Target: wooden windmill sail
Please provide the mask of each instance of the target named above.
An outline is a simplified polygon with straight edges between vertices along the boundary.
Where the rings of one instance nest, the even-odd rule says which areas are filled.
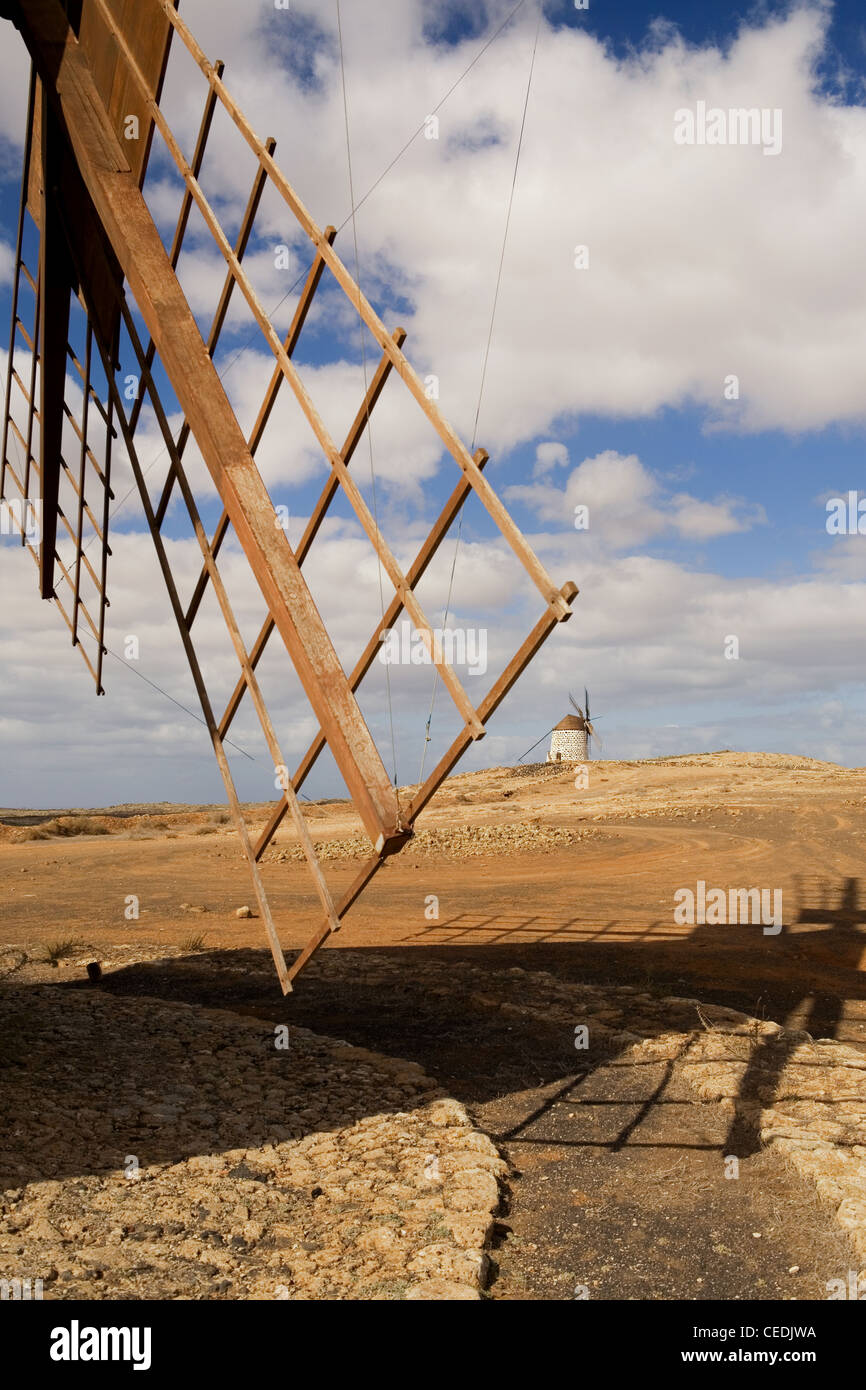
[[[437,408],[402,351],[403,330],[388,331],[333,248],[335,228],[319,229],[274,159],[274,141],[260,141],[170,0],[0,0],[0,12],[21,31],[33,63],[16,258],[10,360],[5,403],[0,498],[42,506],[41,543],[21,535],[37,563],[41,595],[57,602],[101,692],[108,565],[112,446],[122,443],[130,463],[250,871],[282,990],[333,931],[384,861],[411,837],[415,820],[557,623],[570,617],[576,585],[555,586],[485,477],[486,451],[470,452]],[[464,503],[474,492],[542,596],[542,615],[477,706],[437,647],[414,590]],[[455,486],[412,565],[403,573],[348,467],[379,397],[393,372],[401,379],[457,466]],[[422,637],[463,722],[460,732],[406,807],[401,805],[354,695],[379,650],[380,636],[404,611]],[[255,670],[274,631],[291,660],[320,727],[259,836],[254,841],[239,802],[224,748],[233,719],[246,695],[254,704],[275,769],[286,764]],[[346,675],[302,572],[333,498],[343,490],[394,589],[394,598]],[[323,275],[341,289],[382,353],[345,441],[332,439],[292,360]],[[283,383],[294,395],[332,471],[295,550],[279,526],[255,457]],[[371,853],[349,890],[334,900],[323,875],[298,799],[298,791],[327,744],[370,838]],[[288,334],[278,334],[242,264],[262,195],[270,184],[311,243],[309,270]],[[321,922],[290,970],[287,966],[257,864],[286,813],[295,823],[320,904]],[[212,360],[235,292],[242,295],[275,362],[254,427],[245,438]],[[249,149],[254,177],[238,236],[230,239],[198,182],[216,106],[221,106]],[[225,261],[227,274],[207,336],[201,333],[175,273],[193,206]],[[209,695],[192,637],[196,615],[208,588],[217,598],[239,665],[237,684],[221,714]],[[159,103],[172,41],[183,46],[202,74],[203,112],[196,148],[188,161]],[[129,353],[158,423],[170,461],[158,502],[152,501],[135,441],[142,400],[128,408],[117,379],[121,352]],[[253,645],[245,646],[217,562],[229,530],[240,544],[261,594],[264,616]],[[166,250],[152,214],[147,161],[157,131],[184,185],[175,234]],[[175,492],[184,500],[203,563],[190,600],[183,602],[161,527]],[[183,460],[190,436],[197,445],[225,509],[212,536],[207,535]],[[159,382],[166,379],[184,417],[175,435]],[[83,355],[70,347],[70,315],[84,313]],[[64,429],[71,423],[79,444],[77,459],[64,457]],[[38,256],[27,263],[25,229],[38,234]],[[69,382],[80,382],[81,416],[72,411]],[[103,432],[99,449],[91,444],[97,420]],[[133,308],[150,336],[144,342]]]
[[[585,732],[587,753],[591,755],[592,742],[593,738],[601,749],[604,746],[600,735],[595,728],[590,713],[588,690],[584,688],[584,703],[583,708],[575,699],[573,694],[569,693],[569,700],[572,706],[576,711],[581,726]]]

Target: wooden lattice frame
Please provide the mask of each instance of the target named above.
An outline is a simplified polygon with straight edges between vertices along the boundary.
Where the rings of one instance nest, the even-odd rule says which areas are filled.
[[[255,890],[283,991],[331,933],[383,863],[410,839],[416,819],[556,624],[570,617],[576,585],[555,586],[485,477],[486,451],[471,454],[438,409],[402,351],[404,330],[389,333],[333,248],[334,227],[321,232],[274,160],[274,140],[260,141],[224,86],[222,65],[208,62],[171,0],[67,0],[18,0],[2,7],[23,33],[34,64],[13,303],[12,347],[21,332],[32,354],[29,392],[10,363],[4,424],[0,499],[8,476],[25,499],[35,477],[45,512],[38,559],[42,597],[55,598],[57,573],[73,593],[72,638],[77,645],[80,612],[97,642],[96,661],[88,664],[101,691],[111,442],[117,427],[125,444]],[[445,660],[414,592],[460,509],[474,491],[545,600],[544,612],[477,708]],[[396,370],[458,466],[461,475],[411,567],[403,574],[348,468],[388,377]],[[354,696],[380,648],[380,638],[406,609],[464,722],[447,751],[402,809]],[[227,735],[245,693],[249,693],[276,768],[285,762],[255,672],[275,628],[285,643],[320,726],[264,830],[253,843],[224,751]],[[346,676],[300,571],[338,489],[342,488],[396,592],[350,674]],[[381,349],[381,357],[342,448],[332,440],[291,359],[325,270],[340,287]],[[332,470],[295,552],[274,522],[274,509],[253,459],[283,381],[288,382]],[[314,246],[313,260],[288,333],[278,336],[242,265],[263,191],[270,181]],[[323,875],[297,794],[327,743],[371,839],[371,853],[347,892],[335,902]],[[289,969],[286,963],[257,864],[287,812],[294,821],[322,908],[323,921]],[[241,291],[276,362],[249,440],[245,439],[212,362],[235,287]],[[217,103],[221,104],[257,160],[256,174],[238,237],[232,245],[197,181]],[[208,337],[203,341],[175,274],[192,206],[196,206],[227,264],[226,278]],[[151,503],[135,441],[143,394],[127,414],[114,377],[120,324],[125,328],[170,458],[159,504]],[[208,89],[195,152],[188,163],[158,103],[172,36],[177,35],[205,77]],[[221,716],[214,712],[191,637],[195,618],[207,587],[212,586],[240,665],[239,680]],[[63,417],[71,418],[63,396],[69,353],[84,383],[78,526],[70,528],[56,501]],[[232,525],[266,602],[267,615],[250,650],[246,650],[216,560]],[[166,253],[142,192],[153,131],[158,129],[185,186],[172,247]],[[202,571],[187,607],[181,601],[160,529],[175,487],[183,497],[202,555]],[[183,465],[184,449],[192,433],[225,504],[213,537],[206,534]],[[68,344],[69,293],[77,294],[87,313],[86,363],[80,364]],[[152,371],[157,354],[185,417],[175,438]],[[22,228],[27,205],[40,226],[39,277],[22,262]],[[105,419],[106,449],[102,467],[87,445],[87,411],[95,407]],[[53,537],[58,514],[77,544],[74,574],[61,565]],[[103,549],[99,576],[83,553],[82,520],[86,508]],[[140,117],[144,136],[133,160],[122,146],[119,127],[132,109]],[[31,336],[17,314],[21,277],[31,283],[38,306]],[[86,565],[98,594],[98,617],[92,620],[79,593],[81,567]],[[86,464],[103,490],[102,527],[85,500]],[[11,417],[10,392],[14,380],[27,400],[29,425],[24,433]],[[96,347],[108,386],[108,401],[101,402],[91,383],[91,348]],[[6,452],[11,431],[26,454],[25,476],[20,478]],[[151,339],[144,345],[124,293],[127,284]],[[39,409],[34,402],[36,365],[40,373]],[[38,459],[32,446],[37,422],[41,446]]]

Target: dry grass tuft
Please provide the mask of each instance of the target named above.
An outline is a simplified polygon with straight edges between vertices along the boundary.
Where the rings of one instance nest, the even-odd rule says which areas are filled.
[[[90,949],[87,942],[78,937],[66,937],[47,944],[45,948],[45,958],[47,962],[56,967],[59,965],[60,961],[79,952],[85,948]]]
[[[19,842],[28,841],[42,841],[54,838],[71,837],[82,835],[105,835],[109,833],[108,829],[98,818],[83,816],[64,816],[53,818],[38,825],[22,828],[15,837]]]
[[[189,935],[181,941],[180,946],[182,951],[191,953],[200,952],[208,949],[205,944],[206,938],[203,933]]]

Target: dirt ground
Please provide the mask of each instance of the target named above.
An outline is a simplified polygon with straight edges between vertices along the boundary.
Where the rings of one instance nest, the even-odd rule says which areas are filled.
[[[298,1025],[418,1062],[466,1106],[512,1165],[506,1202],[498,1222],[489,1293],[497,1299],[573,1298],[584,1285],[595,1298],[817,1298],[853,1256],[802,1179],[740,1134],[735,1150],[725,1116],[666,1085],[651,1067],[639,1078],[610,1055],[585,1064],[562,1027],[467,1007],[478,969],[495,981],[511,970],[551,972],[557,979],[723,1003],[794,1030],[866,1048],[865,906],[859,880],[865,829],[866,770],[768,754],[717,753],[648,761],[592,763],[589,788],[576,790],[572,771],[534,766],[450,778],[419,824],[417,839],[385,867],[285,1001],[271,972],[260,920],[234,916],[253,901],[245,863],[221,808],[113,807],[110,812],[0,811],[0,941],[9,960],[64,988],[80,988],[84,959],[104,960],[103,989],[215,1005]],[[781,889],[784,927],[768,935],[757,925],[676,925],[673,894],[701,880],[709,887]],[[290,830],[282,829],[263,863],[264,878],[286,954],[303,945],[318,923],[317,906]],[[349,886],[363,849],[359,826],[344,802],[306,806],[334,894]],[[740,1153],[740,1181],[719,1181],[721,1155]]]

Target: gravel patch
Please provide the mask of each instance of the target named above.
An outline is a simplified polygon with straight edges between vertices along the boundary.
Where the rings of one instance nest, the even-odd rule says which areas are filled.
[[[546,853],[565,846],[600,837],[602,831],[587,829],[573,829],[545,825],[537,818],[504,825],[457,825],[444,829],[429,829],[416,832],[404,851],[410,857],[433,857],[444,859],[463,860],[467,858],[522,853]],[[367,859],[371,852],[370,841],[362,836],[315,841],[317,856],[323,860]],[[263,857],[265,864],[305,860],[300,845],[290,844],[267,852]]]
[[[504,1163],[464,1110],[416,1066],[293,1027],[272,1026],[222,1010],[40,985],[6,984],[0,1004],[0,1107],[6,1119],[0,1145],[0,1278],[42,1280],[45,1299],[478,1299],[484,1283],[489,1239]]]

